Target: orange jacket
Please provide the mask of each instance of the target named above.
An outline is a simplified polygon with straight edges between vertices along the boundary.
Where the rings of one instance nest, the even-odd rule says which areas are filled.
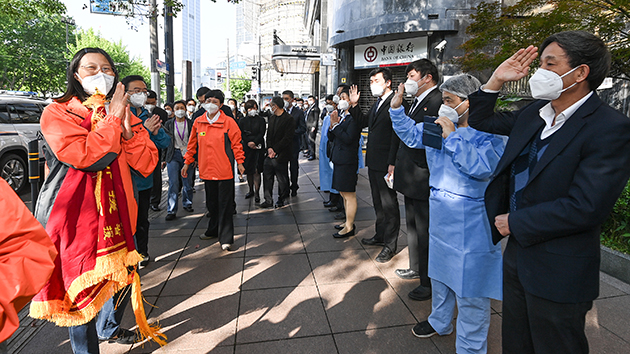
[[[207,119],[207,113],[197,118],[193,124],[185,158],[185,163],[190,164],[195,161],[194,155],[199,151],[198,156],[199,174],[201,179],[206,180],[228,180],[234,178],[232,161],[236,160],[239,164],[243,163],[245,158],[241,142],[241,132],[236,121],[220,110],[220,115],[216,122],[210,124]]]
[[[40,122],[42,132],[49,147],[57,160],[76,169],[96,171],[105,169],[117,155],[122,178],[133,231],[135,234],[137,215],[137,203],[134,196],[134,189],[131,177],[131,167],[145,177],[149,176],[154,170],[159,158],[158,151],[139,118],[132,116],[131,126],[135,135],[127,141],[122,136],[121,120],[116,116],[108,115],[102,120],[94,131],[89,131],[79,125],[89,116],[89,110],[76,97],[65,103],[55,102],[47,106],[42,115]],[[37,217],[44,225],[54,201],[54,195],[49,198],[41,198],[38,207]],[[46,155],[48,167],[51,168],[49,159]],[[50,181],[55,184],[63,181]],[[50,207],[41,203],[50,203]]]
[[[3,228],[0,232],[0,343],[9,338],[19,326],[18,313],[44,285],[52,273],[57,252],[52,242],[42,226],[33,216],[24,204],[4,179],[0,178],[0,224]]]

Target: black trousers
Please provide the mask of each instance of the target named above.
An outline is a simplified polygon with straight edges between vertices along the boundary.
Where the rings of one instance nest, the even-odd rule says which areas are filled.
[[[136,244],[136,248],[139,253],[143,255],[148,255],[148,244],[149,230],[150,224],[148,218],[149,209],[150,205],[151,193],[152,189],[147,189],[138,192],[138,198],[137,202],[138,204],[137,223],[136,232],[134,236]]]
[[[151,190],[150,204],[157,207],[161,203],[162,193],[162,176],[161,161],[159,161],[153,173],[153,186]]]
[[[233,212],[234,194],[234,179],[227,180],[204,180],[206,200],[206,205],[209,212],[209,220],[206,235],[211,236],[217,236],[221,245],[226,244],[233,244],[234,240]]]
[[[380,241],[383,241],[388,248],[394,252],[397,250],[397,243],[400,226],[400,212],[397,197],[397,193],[395,190],[388,188],[384,178],[387,172],[373,170],[368,168],[368,175],[370,183],[371,194],[376,215],[376,222],[375,226],[376,232],[375,238]]]
[[[297,191],[299,187],[298,184],[299,166],[298,161],[300,150],[300,140],[299,136],[294,136],[292,151],[291,157],[289,162],[290,166],[290,187],[291,191]]]
[[[407,235],[409,255],[409,268],[419,272],[421,284],[426,287],[430,286],[431,282],[428,276],[429,236],[429,201],[410,198],[406,196],[404,196],[407,231]]]
[[[263,167],[264,195],[265,201],[269,203],[273,203],[273,195],[274,177],[276,177],[278,181],[278,201],[284,201],[289,195],[289,190],[288,165],[287,161],[279,162],[278,159],[271,159],[266,157],[264,161]]]
[[[587,313],[592,307],[592,301],[580,303],[558,303],[536,296],[525,291],[519,279],[517,271],[517,258],[515,240],[510,239],[504,254],[503,271],[503,305],[502,338],[503,353],[510,354],[514,353],[523,354],[533,353],[538,354],[580,354],[589,352],[588,342],[585,333],[585,318]]]

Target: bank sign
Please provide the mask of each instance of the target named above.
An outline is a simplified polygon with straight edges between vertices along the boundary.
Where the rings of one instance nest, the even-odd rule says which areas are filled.
[[[427,58],[427,37],[418,37],[416,38],[408,39],[374,43],[359,45],[355,45],[354,60],[354,68],[357,69],[381,67],[392,66],[405,65],[413,61],[420,59]]]

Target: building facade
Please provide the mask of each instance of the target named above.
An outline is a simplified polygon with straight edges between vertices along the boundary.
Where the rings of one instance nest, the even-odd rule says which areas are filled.
[[[188,60],[192,62],[192,87],[194,92],[195,90],[202,85],[201,54],[201,11],[200,0],[182,0],[184,7],[181,14],[182,18],[182,61]]]

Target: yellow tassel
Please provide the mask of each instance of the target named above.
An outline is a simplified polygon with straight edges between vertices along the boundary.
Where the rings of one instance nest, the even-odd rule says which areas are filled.
[[[133,278],[131,298],[132,307],[135,315],[136,321],[140,335],[140,339],[150,338],[152,339],[161,346],[168,344],[166,343],[167,336],[160,332],[160,326],[156,324],[152,325],[148,323],[144,309],[141,290],[140,277],[135,269],[132,274]]]

